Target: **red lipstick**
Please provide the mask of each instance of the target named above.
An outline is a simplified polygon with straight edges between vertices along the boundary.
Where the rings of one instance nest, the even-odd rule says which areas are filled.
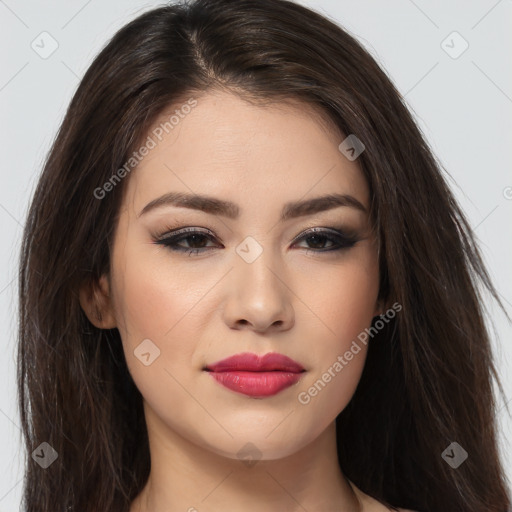
[[[252,353],[241,353],[204,367],[216,381],[231,390],[252,397],[266,397],[274,395],[297,382],[305,370],[300,364],[286,356],[278,353],[268,353],[263,356]]]

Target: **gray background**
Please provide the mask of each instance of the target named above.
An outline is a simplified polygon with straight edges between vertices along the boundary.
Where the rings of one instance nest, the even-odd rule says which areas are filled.
[[[455,1],[397,0],[382,2],[378,0],[312,0],[303,2],[341,24],[364,44],[387,72],[406,99],[434,151],[450,174],[450,183],[476,233],[487,264],[508,312],[512,315],[512,239],[510,228],[512,205],[511,145],[512,125],[512,73],[510,65],[512,0]],[[21,232],[29,200],[43,161],[79,80],[97,53],[115,31],[142,11],[161,4],[141,1],[55,0],[45,2],[0,0],[1,39],[3,60],[0,70],[1,142],[2,171],[0,177],[0,222],[2,233],[0,253],[0,311],[3,330],[2,341],[0,407],[0,512],[19,510],[22,473],[19,423],[16,399],[15,372],[17,261]],[[488,299],[495,353],[507,397],[499,397],[499,422],[502,452],[509,478],[512,474],[511,419],[504,405],[512,396],[510,325],[501,311]],[[50,56],[39,55],[52,49],[52,44],[59,46]]]

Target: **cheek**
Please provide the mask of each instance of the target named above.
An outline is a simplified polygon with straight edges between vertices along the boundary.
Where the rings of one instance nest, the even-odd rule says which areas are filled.
[[[197,337],[196,332],[200,323],[197,317],[195,307],[208,290],[209,282],[199,276],[195,278],[189,274],[173,271],[171,265],[163,266],[148,262],[148,257],[142,251],[125,247],[125,251],[114,267],[113,281],[115,289],[115,302],[116,316],[128,367],[141,392],[157,384],[158,379],[168,380],[169,376],[162,373],[166,369],[179,373],[190,367]],[[146,366],[137,355],[141,352],[143,346],[147,346],[143,353],[151,353],[148,359],[155,361]],[[159,262],[163,258],[154,258]]]
[[[185,328],[187,319],[194,315],[194,308],[206,294],[211,286],[210,280],[205,273],[189,268],[185,271],[176,265],[177,257],[173,255],[164,247],[156,247],[148,241],[125,244],[123,250],[114,256],[114,277],[116,312],[130,342],[137,343],[139,337],[153,337],[161,341],[173,338],[176,332]],[[139,234],[135,229],[134,239],[148,235]]]
[[[345,352],[336,352],[326,359],[326,363],[305,382],[298,391],[296,397],[300,415],[306,419],[303,423],[305,429],[309,426],[312,432],[319,433],[343,411],[353,396],[359,382],[364,365],[367,351],[367,347],[360,343],[357,350],[347,350],[351,355],[351,360],[346,359]]]
[[[344,260],[333,266],[316,267],[314,272],[304,272],[311,277],[301,280],[301,286],[296,288],[299,296],[307,307],[305,314],[301,315],[302,319],[310,324],[310,328],[316,323],[318,336],[323,342],[314,347],[315,353],[319,350],[325,354],[341,351],[345,351],[347,346],[370,324],[373,317],[376,313],[377,300],[379,288],[379,273],[375,254],[363,247],[359,251],[355,251]],[[306,314],[309,310],[313,313]]]
[[[370,325],[372,319],[376,312],[376,305],[378,293],[378,274],[372,271],[368,272],[365,267],[348,269],[340,279],[340,285],[329,296],[330,300],[325,309],[326,313],[326,323],[331,326],[331,330],[335,334],[329,339],[338,340],[333,345],[338,347],[338,350],[346,350],[350,344],[364,329]]]
[[[365,362],[367,351],[368,336],[365,330],[371,325],[371,321],[376,312],[376,304],[378,293],[378,273],[375,258],[362,256],[353,260],[353,264],[347,264],[339,267],[336,272],[317,273],[315,277],[316,287],[308,287],[308,304],[314,305],[316,315],[305,315],[312,322],[308,332],[315,333],[310,348],[305,354],[305,360],[309,361],[312,367],[309,377],[305,379],[297,393],[298,402],[303,406],[312,407],[320,417],[334,418],[349,402],[359,382]]]

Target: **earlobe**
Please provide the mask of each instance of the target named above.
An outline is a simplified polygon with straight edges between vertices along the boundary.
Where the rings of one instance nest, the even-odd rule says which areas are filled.
[[[83,285],[79,292],[79,299],[81,307],[91,323],[98,328],[107,329],[115,328],[117,325],[114,313],[108,278],[104,273],[99,280],[95,280]]]

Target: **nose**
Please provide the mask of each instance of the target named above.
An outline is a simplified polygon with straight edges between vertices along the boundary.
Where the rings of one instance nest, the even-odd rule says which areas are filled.
[[[294,324],[294,311],[291,301],[292,293],[283,270],[277,267],[266,257],[272,251],[264,251],[253,263],[248,263],[241,258],[237,259],[228,279],[225,284],[227,290],[226,301],[223,311],[224,321],[230,328],[242,330],[246,329],[259,332],[289,330]]]

